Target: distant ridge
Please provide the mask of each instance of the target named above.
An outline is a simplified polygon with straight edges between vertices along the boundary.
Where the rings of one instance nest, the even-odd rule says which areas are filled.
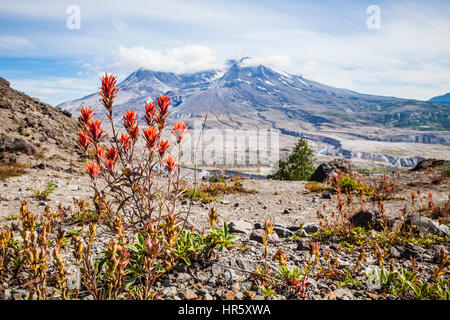
[[[450,105],[450,93],[447,93],[447,94],[435,97],[429,100],[429,102],[432,102],[437,103]]]
[[[153,71],[141,68],[132,73],[118,85],[121,89],[117,97],[115,110],[117,119],[125,110],[133,108],[139,112],[143,111],[145,100],[163,93],[172,99],[174,108],[172,112],[172,117],[201,118],[206,112],[221,119],[223,125],[240,127],[245,126],[248,119],[250,125],[276,126],[273,124],[282,120],[297,121],[299,127],[313,126],[317,129],[328,126],[345,128],[349,125],[366,126],[378,126],[388,128],[404,128],[427,131],[432,130],[445,131],[450,129],[450,109],[444,105],[439,105],[429,102],[363,94],[345,89],[340,89],[309,80],[299,75],[295,75],[262,65],[252,65],[252,58],[245,57],[239,60],[229,60],[226,68],[186,74]],[[98,93],[79,99],[62,103],[58,107],[76,114],[82,105],[100,106]],[[230,120],[237,117],[243,121]]]

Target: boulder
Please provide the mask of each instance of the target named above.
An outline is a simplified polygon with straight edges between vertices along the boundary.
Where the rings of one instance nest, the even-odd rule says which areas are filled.
[[[19,153],[29,155],[36,153],[36,150],[34,146],[23,138],[21,137],[17,137],[5,136],[1,138],[0,139],[0,153],[6,153],[15,154]]]
[[[262,243],[262,240],[265,235],[265,233],[263,229],[254,229],[250,236],[250,240],[252,240]],[[275,243],[280,241],[280,240],[277,234],[275,232],[268,237],[268,243]]]
[[[331,178],[332,175],[338,171],[349,173],[352,171],[352,166],[350,161],[345,159],[335,159],[331,161],[323,163],[318,166],[313,174],[309,180],[312,181],[323,182]]]
[[[406,218],[405,224],[409,225],[413,225],[417,226],[419,232],[422,234],[432,233],[436,235],[442,233],[446,235],[450,235],[450,228],[446,225],[442,224],[429,218],[417,215],[411,215]]]
[[[310,223],[306,223],[303,225],[303,229],[306,233],[310,234],[315,233],[318,231],[319,231],[320,227],[319,223],[313,222],[308,222]]]
[[[253,229],[253,225],[250,222],[242,220],[239,220],[235,221],[231,221],[228,225],[229,231],[233,233],[238,233],[249,234],[251,233]]]
[[[365,210],[356,213],[349,219],[352,224],[356,227],[362,227],[366,229],[373,229],[379,231],[382,229],[382,220],[377,211]]]
[[[275,224],[273,231],[281,238],[287,238],[290,236],[294,235],[294,232],[293,232],[285,227],[284,226],[276,225]]]
[[[424,159],[416,164],[416,166],[410,171],[415,171],[426,170],[430,168],[438,167],[443,166],[448,166],[450,165],[450,161],[448,160],[427,159]]]

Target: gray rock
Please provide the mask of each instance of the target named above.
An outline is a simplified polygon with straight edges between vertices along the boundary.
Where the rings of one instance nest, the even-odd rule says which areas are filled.
[[[286,238],[290,236],[294,235],[294,233],[288,229],[284,227],[279,225],[275,225],[273,231],[281,238]]]
[[[229,231],[234,233],[238,233],[249,234],[251,233],[253,229],[253,225],[250,222],[242,220],[239,220],[235,221],[231,221],[228,225]]]
[[[309,180],[312,181],[323,182],[326,180],[331,178],[333,174],[337,172],[337,171],[341,171],[347,173],[351,172],[352,168],[351,162],[348,160],[338,158],[340,159],[335,159],[329,162],[326,162],[319,165]]]
[[[303,226],[303,230],[308,233],[310,234],[319,231],[320,227],[318,223],[314,222],[309,222],[311,223],[305,223]]]
[[[17,300],[21,300],[25,299],[27,295],[27,291],[22,289],[14,289],[11,291],[11,295],[12,299]]]
[[[366,229],[371,229],[378,230],[378,231],[382,229],[381,217],[380,217],[378,212],[369,210],[362,210],[353,215],[350,219],[350,222],[356,227],[362,227]]]
[[[332,199],[331,193],[327,192],[323,192],[325,193],[322,193],[322,198],[325,199]]]
[[[263,229],[264,227],[262,223],[258,222],[254,224],[254,229]]]
[[[298,240],[297,242],[296,240],[297,246],[296,250],[306,251],[310,249],[309,244],[310,240]]]
[[[8,135],[7,136],[1,137],[0,140],[0,153],[16,154],[19,153],[30,155],[36,153],[36,149],[33,145],[23,138],[21,137],[12,137]]]
[[[71,185],[70,188],[71,191],[76,191],[80,190],[80,187],[77,185]]]
[[[415,215],[412,215],[408,216],[405,222],[410,225],[411,224],[417,226],[419,232],[422,234],[432,233],[436,235],[442,233],[446,235],[450,235],[450,229],[447,225],[441,224],[426,217]]]
[[[260,229],[254,229],[250,236],[250,240],[252,240],[262,243],[262,240],[264,236],[265,238],[265,234],[264,230]],[[268,237],[268,242],[271,243],[275,243],[280,241],[280,240],[277,234],[275,232]]]
[[[339,267],[342,268],[346,268],[350,266],[350,262],[348,260],[344,259],[339,259],[338,257]]]
[[[207,293],[204,295],[204,300],[210,301],[215,299],[213,297],[211,294]]]
[[[294,233],[295,236],[302,237],[307,237],[308,235],[305,230],[301,229],[303,230],[299,230]]]
[[[337,299],[342,300],[351,300],[355,298],[351,290],[347,288],[339,288],[334,292],[338,295]]]
[[[173,297],[177,295],[177,288],[174,286],[169,286],[171,287],[167,287],[163,289],[162,294],[165,296],[169,297]]]
[[[228,282],[233,282],[237,280],[237,276],[235,271],[232,269],[227,269],[223,274],[224,280]]]
[[[67,288],[71,290],[76,289],[80,289],[81,285],[81,276],[80,271],[78,267],[73,266],[68,268],[68,273],[69,275],[66,282],[67,284]]]
[[[402,248],[392,247],[391,246],[390,252],[391,256],[395,258],[399,258],[401,257],[404,250]]]
[[[177,277],[177,281],[180,282],[187,282],[191,280],[192,278],[192,276],[187,273],[179,273]]]

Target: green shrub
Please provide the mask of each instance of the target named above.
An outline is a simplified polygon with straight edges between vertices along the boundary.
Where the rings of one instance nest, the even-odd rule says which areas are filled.
[[[285,160],[280,160],[278,166],[277,172],[272,175],[268,175],[268,179],[285,180],[297,181],[304,180],[308,180],[311,176],[314,171],[313,156],[314,156],[313,151],[308,145],[307,141],[303,139],[299,139],[296,145],[294,146],[292,154]]]
[[[450,177],[450,167],[447,167],[446,169],[442,171],[443,175],[449,177]]]
[[[342,189],[351,191],[359,189],[357,184],[354,180],[347,176],[346,176],[341,179],[340,178],[339,185],[341,189]]]

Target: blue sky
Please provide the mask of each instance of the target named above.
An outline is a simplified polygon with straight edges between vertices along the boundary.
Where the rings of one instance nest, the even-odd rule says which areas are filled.
[[[12,1],[1,0],[0,23],[0,76],[9,80],[14,87],[53,105],[95,92],[99,85],[99,75],[106,71],[116,73],[120,80],[139,67],[176,72],[190,72],[223,66],[226,60],[250,55],[257,62],[333,86],[351,89],[359,92],[424,100],[450,91],[450,1],[346,1],[342,0],[312,1],[244,1],[182,1],[178,0],[156,1],[114,0],[84,1],[80,0],[30,1],[26,0]],[[368,29],[366,22],[370,15],[366,10],[371,4],[380,7],[381,29]],[[72,15],[66,11],[71,4],[80,8],[80,29],[68,29],[66,20]]]

